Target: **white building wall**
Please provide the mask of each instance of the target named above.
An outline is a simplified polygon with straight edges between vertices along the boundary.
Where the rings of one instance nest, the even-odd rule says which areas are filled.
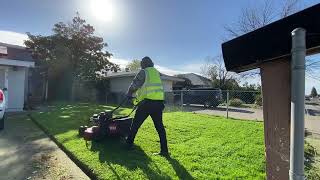
[[[25,76],[24,80],[25,78],[24,83],[24,102],[27,102],[28,100],[29,86],[29,68],[25,68]]]
[[[9,67],[8,70],[8,88],[7,86],[8,91],[7,100],[8,104],[7,107],[7,111],[21,111],[23,110],[24,102],[25,81],[25,77],[26,71],[25,73],[26,68],[24,67],[18,67],[12,68],[14,67]]]
[[[172,88],[173,82],[168,80],[163,80],[162,82],[164,90],[164,92],[171,92],[172,90]]]
[[[118,77],[110,79],[110,91],[113,92],[122,93],[126,93],[134,77]]]

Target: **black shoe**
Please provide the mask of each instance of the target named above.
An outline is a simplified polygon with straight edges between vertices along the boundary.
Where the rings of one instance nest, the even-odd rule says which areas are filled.
[[[157,153],[153,153],[153,155],[159,155],[164,157],[169,158],[170,156],[169,152],[161,152]]]

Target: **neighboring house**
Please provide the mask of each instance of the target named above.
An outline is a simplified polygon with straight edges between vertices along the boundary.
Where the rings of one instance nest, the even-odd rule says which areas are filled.
[[[208,87],[212,87],[212,83],[211,83],[210,79],[207,78],[197,74],[193,73],[187,73],[185,74],[180,74],[176,76],[178,77],[188,79],[190,80],[192,88],[193,87],[203,88]]]
[[[123,96],[127,91],[133,79],[137,73],[138,72],[117,72],[115,73],[111,73],[106,75],[106,78],[109,79],[109,85],[110,91],[112,95],[121,96]],[[161,77],[165,93],[168,94],[173,91],[173,83],[176,82],[182,82],[185,80],[177,77],[161,74]],[[122,97],[117,97],[117,100],[115,101],[119,102],[119,98],[124,98]]]
[[[0,43],[0,89],[7,89],[5,93],[7,100],[6,108],[8,112],[13,111],[23,111],[24,103],[27,99],[28,93],[28,77],[29,77],[28,73],[30,67],[34,67],[35,63],[32,57],[30,52],[24,47],[10,44]]]

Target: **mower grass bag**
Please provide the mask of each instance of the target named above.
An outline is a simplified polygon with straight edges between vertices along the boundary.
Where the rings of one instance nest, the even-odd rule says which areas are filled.
[[[121,118],[116,118],[112,120],[111,121],[108,125],[107,134],[109,136],[122,136],[124,137],[128,135],[130,131],[131,123],[132,125],[132,118],[130,117],[119,117]]]

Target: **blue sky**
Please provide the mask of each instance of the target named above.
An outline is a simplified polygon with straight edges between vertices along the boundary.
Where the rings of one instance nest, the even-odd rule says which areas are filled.
[[[74,16],[77,11],[91,24],[95,27],[98,35],[102,36],[109,45],[108,50],[114,54],[115,61],[123,64],[135,58],[139,59],[146,55],[154,59],[155,63],[168,71],[175,71],[200,72],[200,66],[204,63],[204,59],[208,56],[215,56],[221,53],[220,45],[227,36],[222,26],[234,23],[238,19],[242,8],[258,4],[262,1],[246,0],[187,0],[105,0],[107,5],[112,7],[112,20],[106,21],[96,15],[95,9],[92,8],[92,0],[57,0],[53,1],[45,0],[30,0],[26,1],[14,0],[1,0],[0,13],[1,18],[0,25],[0,41],[6,38],[10,40],[9,35],[18,39],[24,37],[19,34],[7,34],[11,32],[21,33],[30,32],[33,34],[50,34],[53,24],[59,21],[68,21]],[[299,7],[307,7],[320,2],[319,0],[305,0],[300,2]],[[278,0],[274,0],[275,7],[280,7],[282,1]],[[307,89],[309,89],[315,82],[308,80]],[[320,90],[319,82],[315,85]]]

